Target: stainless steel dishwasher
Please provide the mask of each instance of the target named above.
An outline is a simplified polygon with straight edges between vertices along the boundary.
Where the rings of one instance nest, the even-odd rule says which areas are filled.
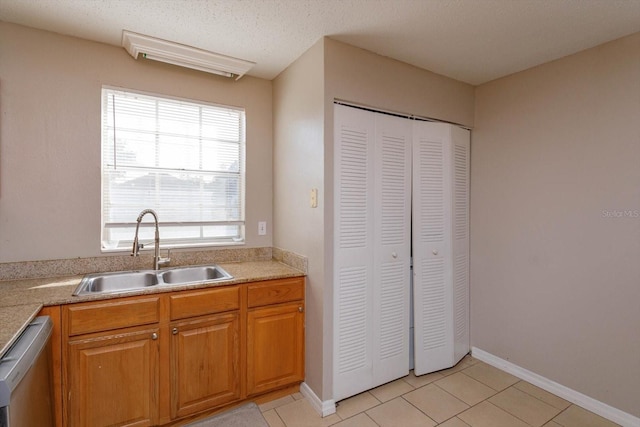
[[[41,316],[32,321],[0,360],[0,427],[44,427],[53,426],[53,407],[51,373],[51,348],[50,340],[52,329],[51,319],[47,316]]]

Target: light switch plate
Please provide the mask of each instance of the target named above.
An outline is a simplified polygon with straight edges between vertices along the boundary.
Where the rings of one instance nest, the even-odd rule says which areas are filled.
[[[317,208],[318,204],[318,190],[314,188],[315,189],[311,189],[310,196],[310,204],[311,208]]]
[[[259,221],[258,224],[258,234],[261,235],[266,235],[266,221]]]

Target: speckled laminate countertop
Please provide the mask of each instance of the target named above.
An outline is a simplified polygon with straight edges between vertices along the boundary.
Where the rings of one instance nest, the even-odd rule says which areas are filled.
[[[85,296],[72,296],[73,292],[80,282],[83,276],[78,276],[47,278],[0,281],[0,358],[24,329],[37,314],[43,306],[62,305],[94,300],[112,299],[127,296],[166,292],[172,292],[190,289],[219,286],[224,286],[255,281],[304,276],[304,273],[277,261],[254,261],[252,262],[222,263],[218,264],[234,277],[230,281],[208,283],[204,282],[193,284],[158,288],[148,287],[142,290],[116,294],[100,294]]]

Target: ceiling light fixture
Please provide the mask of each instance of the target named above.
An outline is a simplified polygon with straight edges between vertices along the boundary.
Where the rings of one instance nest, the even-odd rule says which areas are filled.
[[[172,42],[124,30],[122,36],[122,45],[135,60],[140,55],[147,59],[154,60],[224,76],[239,79],[255,65],[255,63]]]

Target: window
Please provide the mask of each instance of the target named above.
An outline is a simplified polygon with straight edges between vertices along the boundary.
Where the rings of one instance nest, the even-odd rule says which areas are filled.
[[[137,217],[143,209],[151,208],[156,211],[160,224],[160,237],[163,246],[178,246],[240,243],[244,241],[244,196],[245,112],[241,109],[106,88],[102,88],[102,249],[130,248],[134,237]],[[153,218],[146,216],[141,223],[139,234],[141,241],[154,240]]]

